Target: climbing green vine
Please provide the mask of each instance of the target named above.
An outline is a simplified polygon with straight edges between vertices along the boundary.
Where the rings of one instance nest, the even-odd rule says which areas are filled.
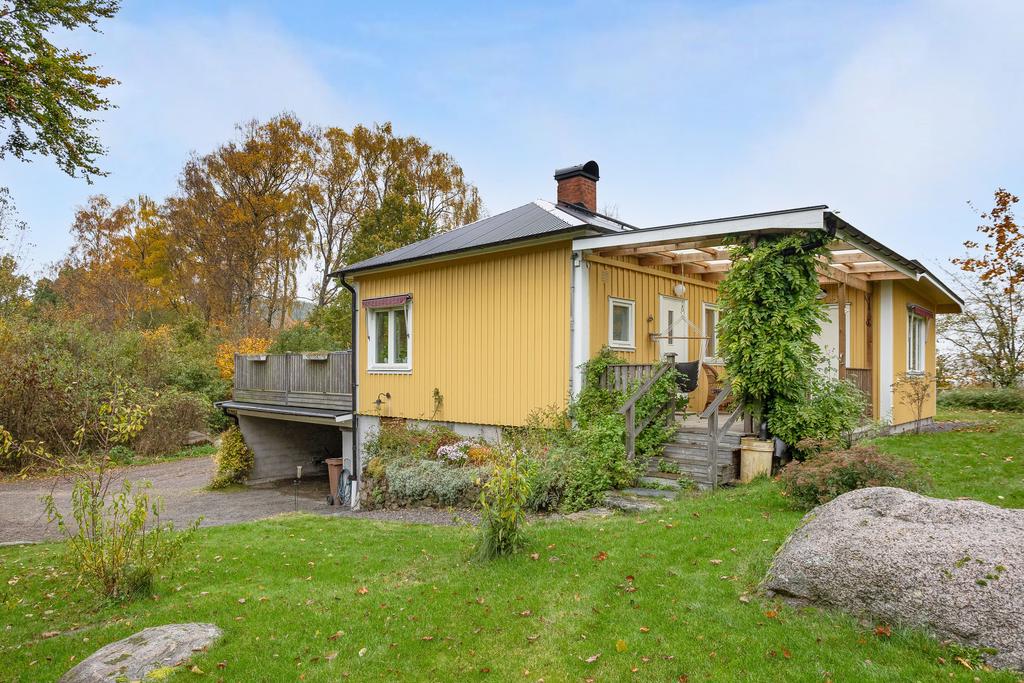
[[[719,343],[734,393],[751,411],[758,420],[768,420],[775,406],[781,402],[793,405],[805,402],[811,389],[820,352],[813,338],[821,329],[821,323],[826,319],[824,308],[818,299],[820,290],[814,257],[824,252],[824,246],[830,237],[820,230],[779,235],[764,235],[732,245],[733,264],[719,290],[722,314],[718,329]]]

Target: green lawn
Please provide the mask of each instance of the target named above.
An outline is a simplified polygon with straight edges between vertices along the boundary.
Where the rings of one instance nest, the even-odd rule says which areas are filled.
[[[887,452],[906,457],[918,463],[933,479],[932,495],[945,498],[968,497],[1004,507],[1024,508],[1024,416],[1018,414],[969,411],[941,412],[938,419],[980,423],[975,427],[954,432],[916,435],[910,434],[880,439],[876,442]]]
[[[474,531],[298,515],[201,531],[196,546],[159,583],[156,596],[121,606],[102,605],[70,585],[70,577],[56,570],[58,544],[0,549],[0,681],[50,681],[100,646],[148,626],[186,620],[212,621],[227,632],[220,644],[193,660],[204,675],[180,670],[175,680],[308,681],[365,680],[505,680],[544,681],[705,680],[882,681],[909,680],[1016,681],[1016,674],[969,670],[955,659],[970,654],[938,643],[917,631],[892,628],[891,637],[875,634],[875,625],[830,612],[781,606],[755,592],[775,550],[800,520],[770,481],[709,495],[690,495],[654,515],[532,525],[530,548],[512,559],[481,564],[470,560]],[[1000,431],[899,437],[882,442],[886,449],[914,457],[934,475],[938,496],[972,495],[1003,505],[1020,505],[1024,459],[1015,457],[1022,418],[988,417]]]

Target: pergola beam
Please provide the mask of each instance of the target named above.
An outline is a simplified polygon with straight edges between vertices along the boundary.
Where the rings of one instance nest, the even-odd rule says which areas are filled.
[[[841,284],[863,291],[869,291],[869,286],[867,281],[863,278],[857,275],[850,273],[843,272],[827,263],[819,261],[814,265],[818,274]]]

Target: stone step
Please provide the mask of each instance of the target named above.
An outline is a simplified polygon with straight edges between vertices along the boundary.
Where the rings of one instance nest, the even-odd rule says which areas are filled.
[[[676,431],[671,441],[702,443],[707,443],[709,436],[706,432],[696,432]],[[742,438],[741,435],[729,433],[721,436],[719,443],[729,443],[738,446]]]
[[[647,475],[639,478],[638,483],[654,486],[657,485],[663,485],[671,487],[676,490],[682,487],[677,479],[663,479],[659,477]]]
[[[674,492],[660,489],[634,487],[621,490],[622,494],[628,494],[632,496],[644,498],[674,498],[675,496]]]

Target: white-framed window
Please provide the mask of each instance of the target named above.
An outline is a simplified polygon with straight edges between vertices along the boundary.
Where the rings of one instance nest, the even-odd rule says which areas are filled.
[[[718,333],[717,329],[719,321],[719,310],[717,305],[709,303],[703,303],[703,336],[706,337],[704,349],[704,360],[710,362],[719,362]]]
[[[609,339],[608,344],[611,348],[635,350],[635,302],[631,300],[609,297]]]
[[[412,368],[412,301],[407,301],[404,305],[386,308],[367,308],[368,352],[368,370],[382,372],[409,372]]]
[[[928,319],[912,311],[908,311],[907,344],[907,373],[923,374],[926,369],[925,351],[928,334]]]

